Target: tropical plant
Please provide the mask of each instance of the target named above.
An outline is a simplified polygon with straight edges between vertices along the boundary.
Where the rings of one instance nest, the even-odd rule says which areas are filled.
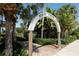
[[[42,3],[37,3],[39,4],[35,3],[37,4],[27,4],[27,7],[23,9],[22,13],[20,15],[21,20],[22,18],[23,23],[21,23],[21,27],[24,29],[24,33],[23,31],[25,37],[26,33],[27,35],[27,29],[30,22],[39,12],[41,9],[42,11],[43,5]]]
[[[43,33],[45,39],[47,37],[48,39],[48,37],[52,38],[52,37],[56,38],[57,37],[56,33],[57,34],[56,26],[55,26],[54,22],[50,19],[46,17],[44,17],[44,23],[43,27],[44,31],[43,30],[44,34]],[[37,37],[40,37],[42,25],[42,20],[39,20],[37,24],[36,25],[35,31],[37,32]],[[56,12],[56,11],[47,7],[46,10],[49,14],[50,13],[55,16]],[[52,35],[51,36],[51,34],[52,34]]]
[[[41,45],[48,45],[53,44],[57,44],[57,39],[47,38],[42,38],[44,39],[39,38],[35,38],[34,37],[33,42]]]
[[[16,4],[15,3],[11,3],[7,4],[9,3],[3,3],[5,4],[0,4],[0,10],[4,15],[6,22],[5,24],[6,32],[5,47],[5,55],[12,55],[12,37],[14,40],[14,36],[16,36],[12,33],[15,33],[15,25],[16,19],[16,15],[18,11],[18,8]]]
[[[79,27],[70,34],[73,35],[77,37],[78,40],[79,38]]]
[[[71,43],[77,39],[78,38],[74,35],[70,35],[66,37],[63,39],[64,44],[66,44],[66,45],[70,43]]]
[[[64,36],[69,34],[73,27],[74,29],[76,22],[76,16],[77,10],[76,12],[76,7],[70,4],[68,4],[63,6],[57,10],[57,18],[59,19],[61,30],[61,37],[64,38]]]

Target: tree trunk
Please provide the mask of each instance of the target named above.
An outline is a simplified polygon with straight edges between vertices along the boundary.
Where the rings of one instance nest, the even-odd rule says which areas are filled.
[[[15,42],[16,40],[15,29],[16,24],[14,20],[13,25],[13,27],[12,38]]]
[[[12,46],[12,33],[13,29],[12,26],[12,22],[7,20],[6,21],[5,27],[6,29],[6,33],[5,46],[5,55],[8,56],[12,56],[12,49],[13,51]]]
[[[65,31],[66,29],[62,27],[61,30],[61,38],[64,38],[65,34]]]
[[[0,27],[0,34],[1,32],[1,25]]]

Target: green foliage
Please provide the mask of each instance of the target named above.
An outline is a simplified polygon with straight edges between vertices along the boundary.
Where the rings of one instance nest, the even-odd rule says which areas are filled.
[[[63,38],[66,33],[68,35],[72,29],[73,28],[75,27],[76,21],[76,14],[77,12],[76,7],[70,4],[66,4],[68,5],[63,5],[62,7],[57,10],[57,15],[56,15],[59,20],[61,29],[61,34]],[[68,31],[68,34],[65,32]]]
[[[28,36],[29,32],[27,31],[23,33],[25,35],[23,35],[26,40],[28,40]]]
[[[46,8],[46,11],[50,13],[56,17],[56,19],[57,17],[60,24],[61,30],[61,38],[63,38],[67,35],[70,34],[70,33],[73,27],[74,28],[76,25],[76,16],[77,10],[76,12],[76,7],[70,4],[66,4],[64,5],[57,10],[54,10],[50,8]],[[52,37],[56,38],[57,36],[56,37],[57,33],[56,27],[54,23],[55,22],[51,22],[53,21],[48,18],[44,18],[44,27],[43,25],[44,31],[44,37],[48,37],[46,38],[51,37]],[[40,37],[42,25],[42,21],[39,21],[37,24],[36,28],[35,29],[36,33],[37,31],[37,36],[39,36]]]
[[[1,46],[0,49],[0,56],[4,56],[5,55],[4,51],[4,47],[5,47],[2,43],[0,46]]]
[[[57,36],[57,30],[55,25],[53,21],[50,19],[46,17],[44,19],[44,23],[43,27],[44,31],[43,29],[44,37],[45,38],[53,38],[51,37],[56,38]],[[39,20],[35,28],[35,32],[37,32],[37,35],[35,36],[40,37],[41,33],[42,24],[42,20]]]
[[[19,43],[15,42],[13,42],[13,55],[16,56],[27,56],[28,54],[27,53],[27,49],[22,47]]]
[[[23,29],[21,28],[16,28],[16,32],[19,33],[23,33]]]
[[[41,10],[43,6],[43,4],[41,3],[39,4],[27,4],[27,7],[23,9],[20,15],[20,19],[21,17],[24,25],[23,26],[23,27],[28,27],[29,22],[38,14],[40,8]],[[26,28],[24,28],[24,29],[25,29]]]
[[[75,36],[70,35],[64,39],[63,40],[64,43],[67,44],[71,43],[76,40],[77,40],[77,37]]]
[[[41,45],[47,45],[58,44],[58,39],[53,39],[55,38],[51,39],[53,38],[42,38],[44,39],[39,38],[35,38],[34,40],[33,38],[33,42]],[[76,37],[74,36],[69,37],[71,36],[67,37],[63,39],[61,39],[61,44],[68,44],[74,41],[75,39],[76,41]]]
[[[35,43],[42,45],[48,45],[53,44],[57,44],[57,40],[55,39],[48,38],[50,39],[46,38],[42,39],[40,38],[36,38],[32,41]]]
[[[21,49],[17,51],[16,49],[14,52],[14,56],[28,56],[27,51],[25,48],[21,48]]]
[[[4,40],[4,35],[5,37],[4,33],[0,33],[0,42],[3,42]]]
[[[20,54],[20,56],[28,56],[26,48],[22,48],[24,49],[21,49]]]
[[[3,37],[1,35],[0,38],[0,43],[2,41]]]
[[[56,14],[56,10],[52,9],[47,7],[46,10],[48,12],[54,15],[55,17]]]
[[[78,40],[79,38],[79,28],[76,29],[76,30],[71,33],[71,35],[73,35],[77,37]]]
[[[19,43],[15,42],[13,42],[13,56],[28,56],[27,49],[22,47]],[[4,38],[5,40],[4,35],[0,34],[0,56],[4,56],[6,54],[4,53],[5,47],[5,43]],[[2,35],[2,36],[1,37],[1,35]]]
[[[0,56],[3,56],[4,54],[5,45],[3,44],[5,44],[4,41],[5,37],[4,39],[4,34],[2,33],[0,33]]]

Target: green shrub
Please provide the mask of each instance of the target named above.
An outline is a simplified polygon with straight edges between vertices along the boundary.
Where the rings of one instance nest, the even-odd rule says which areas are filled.
[[[13,44],[13,56],[28,56],[27,51],[27,49],[22,47],[20,44],[14,41]],[[6,54],[4,53],[5,47],[5,39],[3,34],[0,34],[0,56],[4,56]],[[18,36],[17,39],[20,39],[25,40],[21,37],[19,38]]]
[[[21,48],[20,55],[21,56],[27,56],[28,54],[27,53],[27,49],[23,48],[22,50]]]
[[[1,35],[0,38],[0,43],[2,41],[3,37]]]
[[[53,44],[57,44],[57,40],[55,39],[48,38],[50,39],[46,38],[42,38],[44,39],[38,38],[36,38],[32,41],[35,43],[42,45],[48,45]]]
[[[27,51],[28,50],[24,48],[20,48],[22,49],[14,50],[14,56],[28,56]]]
[[[0,43],[0,56],[3,56],[4,54],[5,47],[5,43],[6,42],[2,41]]]
[[[2,33],[0,33],[0,42],[2,42],[4,37],[4,34]]]
[[[0,33],[0,56],[3,56],[4,54],[4,50],[5,46],[4,43],[5,45],[4,41],[5,37],[4,39],[4,33]]]
[[[22,47],[19,43],[15,42],[14,41],[13,48],[13,56],[27,56],[28,54],[27,53],[27,49]]]
[[[79,28],[77,29],[70,34],[73,35],[77,37],[79,40]]]
[[[68,44],[76,40],[78,38],[75,36],[69,35],[71,36],[69,36],[64,39],[63,40],[65,44]]]
[[[30,32],[27,31],[23,33],[23,35],[26,40],[28,40],[28,33]]]

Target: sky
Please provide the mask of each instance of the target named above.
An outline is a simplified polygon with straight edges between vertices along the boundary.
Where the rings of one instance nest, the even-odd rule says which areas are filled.
[[[68,3],[47,3],[49,4],[45,4],[45,6],[50,8],[53,9],[57,10],[58,9],[62,6]],[[79,16],[79,3],[71,3],[71,5],[75,6],[77,10],[77,16]],[[17,21],[19,22],[16,23],[16,27],[20,27],[20,23],[22,23],[21,19],[19,17]],[[28,6],[25,4],[24,4],[23,3],[24,7]],[[79,17],[77,17],[77,21],[79,21]]]

